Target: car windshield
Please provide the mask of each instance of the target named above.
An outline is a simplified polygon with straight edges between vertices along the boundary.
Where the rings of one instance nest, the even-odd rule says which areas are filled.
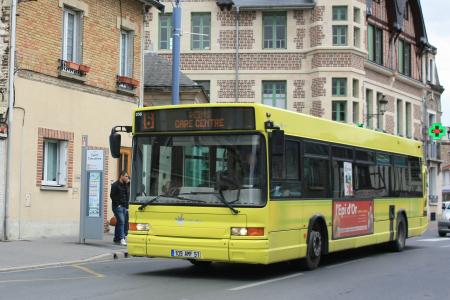
[[[264,206],[266,201],[265,190],[266,184],[265,151],[264,140],[261,135],[198,135],[194,136],[135,136],[134,144],[131,201],[132,203],[141,204],[149,202],[153,205],[239,206]]]

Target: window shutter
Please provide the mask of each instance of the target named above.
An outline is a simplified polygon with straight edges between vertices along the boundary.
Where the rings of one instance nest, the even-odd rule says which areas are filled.
[[[58,184],[61,185],[66,185],[67,183],[67,162],[68,142],[66,141],[60,141],[59,144],[59,163]]]
[[[129,74],[126,74],[128,77],[133,78],[133,74],[134,54],[134,31],[129,31],[127,35],[128,37],[128,49],[127,65],[128,63],[127,69],[127,73]]]

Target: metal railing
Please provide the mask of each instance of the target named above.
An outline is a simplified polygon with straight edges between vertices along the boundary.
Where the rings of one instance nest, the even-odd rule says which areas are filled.
[[[61,59],[60,64],[61,71],[77,76],[81,77],[85,76],[85,73],[80,71],[80,70],[75,69],[70,67],[70,62],[62,60]]]

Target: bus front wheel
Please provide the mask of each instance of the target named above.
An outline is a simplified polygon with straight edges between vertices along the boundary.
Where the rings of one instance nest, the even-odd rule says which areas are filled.
[[[320,225],[316,223],[313,227],[309,234],[306,257],[304,259],[304,267],[308,270],[312,270],[316,269],[319,265],[323,249],[323,237]]]

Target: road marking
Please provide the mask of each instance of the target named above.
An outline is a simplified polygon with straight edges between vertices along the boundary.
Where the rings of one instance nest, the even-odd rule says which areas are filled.
[[[295,273],[297,274],[293,274],[286,276],[273,279],[262,281],[246,285],[240,286],[233,288],[227,290],[231,291],[237,291],[245,289],[270,283],[279,281],[296,277],[303,275],[303,273]]]
[[[360,258],[362,259],[357,259],[350,261],[342,263],[336,264],[329,266],[325,267],[326,269],[330,269],[339,267],[345,265],[351,264],[357,262],[365,260],[365,258]]]
[[[450,248],[450,245],[446,245],[444,246],[440,246],[440,248]]]
[[[92,280],[92,276],[84,276],[80,277],[75,277],[57,278],[46,278],[28,279],[19,279],[5,280],[1,280],[0,283],[5,283],[24,282],[30,282],[47,281],[51,281],[68,280],[83,279],[87,279],[91,278]]]
[[[444,241],[448,241],[448,239],[446,238],[432,238],[428,239],[423,239],[417,240],[415,241],[422,242],[433,242]]]
[[[86,267],[78,265],[72,265],[72,267],[79,269],[89,274],[93,275],[98,278],[103,278],[104,276],[105,275],[96,272]]]

